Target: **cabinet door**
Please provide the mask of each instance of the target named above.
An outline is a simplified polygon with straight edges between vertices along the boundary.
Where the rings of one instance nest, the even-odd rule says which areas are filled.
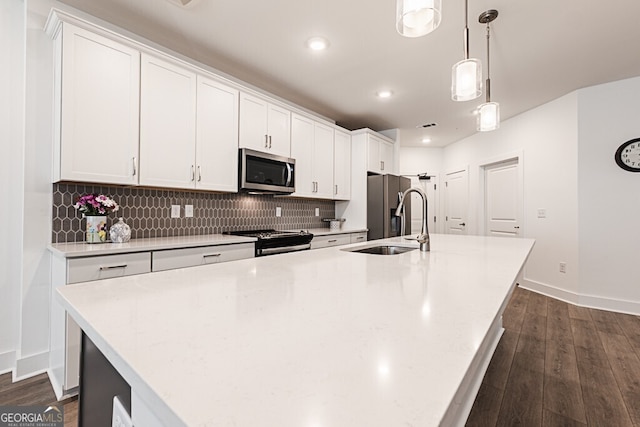
[[[140,53],[134,49],[65,23],[63,29],[61,58],[61,76],[56,85],[59,98],[60,139],[56,144],[56,164],[54,168],[54,180],[63,180],[117,184],[137,184],[135,163],[138,156],[140,62]]]
[[[140,185],[182,188],[195,188],[195,144],[196,122],[196,74],[170,61],[144,54],[142,58],[141,79],[140,168]]]
[[[196,172],[196,188],[200,189],[237,192],[238,178],[238,91],[206,77],[198,76],[197,97]]]
[[[387,142],[381,141],[380,144],[380,150],[381,172],[384,174],[391,173],[391,174],[395,173],[394,170],[394,160],[393,145]]]
[[[312,120],[293,113],[291,121],[291,156],[296,160],[295,169],[295,186],[296,190],[293,195],[301,197],[315,197],[315,184],[313,174],[313,161],[314,123]]]
[[[290,157],[291,125],[291,112],[288,110],[281,107],[269,104],[268,113],[269,152],[286,157]]]
[[[335,129],[334,142],[334,194],[333,198],[337,200],[350,200],[351,176],[351,138],[349,134]]]
[[[331,127],[315,122],[314,127],[313,166],[314,181],[316,182],[316,198],[332,199],[334,191],[333,180],[334,169],[333,165],[334,153],[334,144],[333,146],[334,132]]]
[[[239,119],[239,148],[249,148],[264,152],[268,150],[268,127],[267,123],[268,111],[268,104],[265,100],[240,92]]]
[[[381,142],[379,139],[369,135],[367,141],[368,171],[379,173],[383,172],[381,166],[382,166],[380,154],[380,146]]]

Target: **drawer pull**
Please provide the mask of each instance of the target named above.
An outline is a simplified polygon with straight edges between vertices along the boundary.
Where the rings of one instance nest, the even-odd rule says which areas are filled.
[[[360,236],[355,239],[357,240],[362,240],[365,238],[362,236]]]
[[[328,240],[328,243],[333,243],[337,242],[337,239],[332,239],[334,240]]]
[[[115,269],[122,269],[127,267],[127,264],[121,264],[123,265],[105,266],[100,266],[98,270],[103,271]]]
[[[214,253],[216,254],[205,254],[204,253],[203,258],[214,257],[219,257],[223,254],[219,253]]]

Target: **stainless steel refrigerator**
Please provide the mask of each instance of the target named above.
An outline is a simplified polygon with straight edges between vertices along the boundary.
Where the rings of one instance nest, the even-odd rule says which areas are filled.
[[[367,188],[367,216],[368,240],[378,239],[410,234],[411,230],[411,197],[407,197],[404,209],[404,221],[401,218],[394,215],[399,202],[400,195],[407,189],[411,187],[411,182],[409,178],[389,174],[385,175],[372,175],[368,177]]]

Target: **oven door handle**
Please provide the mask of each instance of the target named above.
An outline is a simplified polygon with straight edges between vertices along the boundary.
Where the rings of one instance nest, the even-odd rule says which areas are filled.
[[[269,248],[264,248],[259,250],[259,256],[276,254],[290,252],[306,250],[311,248],[311,244],[309,243],[307,244],[289,246]]]
[[[291,165],[290,163],[286,163],[287,173],[287,178],[285,186],[288,187],[292,186],[291,185],[292,177],[292,170]]]

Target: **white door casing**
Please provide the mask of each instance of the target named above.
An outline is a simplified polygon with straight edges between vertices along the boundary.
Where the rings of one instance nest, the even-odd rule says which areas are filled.
[[[522,235],[521,225],[522,221],[522,199],[520,165],[517,157],[503,162],[483,166],[484,176],[485,234],[491,236],[517,237]]]
[[[445,233],[450,234],[459,234],[463,235],[467,234],[468,224],[468,174],[467,169],[446,174],[445,180],[444,193],[445,213]]]

